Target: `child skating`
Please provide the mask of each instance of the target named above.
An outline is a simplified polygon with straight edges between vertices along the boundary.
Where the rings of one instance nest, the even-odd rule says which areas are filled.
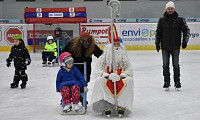
[[[14,63],[15,71],[13,82],[12,84],[11,82],[11,88],[17,88],[20,80],[22,80],[22,82],[20,86],[21,86],[21,90],[22,89],[26,88],[27,80],[28,82],[28,77],[26,73],[25,72],[26,68],[27,70],[27,64],[28,66],[31,62],[30,56],[28,51],[26,47],[25,46],[23,39],[22,41],[22,36],[17,34],[13,36],[14,44],[11,49],[11,53],[10,53],[8,58],[6,59],[7,65],[7,67],[11,66],[11,62],[13,59]]]

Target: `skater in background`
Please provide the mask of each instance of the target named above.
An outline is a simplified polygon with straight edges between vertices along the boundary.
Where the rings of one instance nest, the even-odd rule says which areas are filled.
[[[59,40],[59,55],[60,55],[62,51],[65,46],[66,42],[65,44],[65,38],[62,32],[62,29],[59,27],[58,26],[55,30],[54,42],[57,44],[58,44],[57,41]]]
[[[127,53],[124,46],[120,43],[120,39],[118,37],[116,32],[114,35],[113,33],[114,39],[114,45],[115,67],[115,71],[113,74],[113,69],[112,48],[111,44],[106,45],[104,49],[104,53],[102,55],[99,59],[95,67],[95,71],[96,70],[98,74],[96,75],[97,79],[96,79],[92,93],[92,109],[97,112],[102,113],[110,117],[111,113],[117,113],[120,117],[124,114],[128,114],[131,112],[133,104],[133,89],[134,85],[133,80],[133,73],[131,65],[128,58]],[[115,98],[114,89],[114,82],[116,82],[116,88],[117,94],[116,92],[117,100],[117,107],[116,109],[114,98]]]
[[[59,71],[57,75],[56,84],[56,88],[58,93],[59,91],[61,94],[65,105],[63,110],[67,112],[71,109],[71,103],[75,104],[74,105],[74,108],[76,111],[80,109],[79,108],[78,104],[80,100],[80,92],[82,91],[86,92],[88,91],[87,86],[87,84],[83,76],[77,68],[73,65],[73,61],[74,61],[70,53],[66,52],[64,52],[59,56],[59,60],[62,66],[61,66]]]
[[[31,62],[30,56],[28,51],[26,47],[25,46],[23,39],[22,41],[22,36],[17,34],[13,36],[14,44],[11,49],[11,53],[10,53],[8,58],[6,59],[7,65],[7,67],[11,66],[11,62],[13,59],[14,63],[15,71],[13,82],[12,84],[11,82],[11,88],[17,88],[20,80],[22,81],[21,86],[20,84],[21,88],[22,89],[26,88],[27,80],[28,82],[28,77],[26,73],[25,72],[26,68],[27,70],[27,64],[28,66]]]
[[[53,59],[55,59],[57,55],[57,46],[55,42],[53,42],[53,37],[52,36],[48,36],[47,39],[47,41],[45,45],[44,51],[42,53],[42,57],[43,61],[42,64],[47,64],[47,60],[49,65],[50,64],[51,64]]]
[[[87,76],[87,82],[91,81],[90,80],[91,68],[92,58],[92,54],[98,58],[103,52],[95,43],[93,36],[88,33],[84,33],[84,31],[81,36],[73,38],[72,40],[68,41],[68,42],[65,47],[64,46],[63,52],[69,52],[71,53],[75,63],[81,63],[86,62]],[[83,76],[84,74],[84,66],[82,65],[76,65],[76,66],[80,71],[82,74]]]
[[[163,70],[164,82],[163,88],[169,88],[170,86],[170,80],[169,63],[170,55],[172,56],[172,60],[174,73],[174,83],[175,88],[181,88],[180,77],[180,70],[179,61],[180,47],[182,42],[182,47],[184,50],[187,46],[188,41],[189,39],[190,31],[184,19],[184,18],[179,17],[177,12],[175,10],[175,6],[173,2],[171,1],[166,4],[166,12],[164,13],[164,17],[160,18],[157,27],[156,34],[156,38],[155,42],[156,46],[156,49],[159,53],[160,47],[161,44],[162,54],[163,66]],[[181,41],[182,34],[183,32],[183,37]]]

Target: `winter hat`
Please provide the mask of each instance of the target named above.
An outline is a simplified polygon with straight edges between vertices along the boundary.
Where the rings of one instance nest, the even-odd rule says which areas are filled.
[[[114,40],[112,41],[116,42],[120,42],[120,40],[118,36],[115,24],[113,24],[113,38]],[[112,42],[111,39],[111,25],[109,28],[109,38],[110,44]]]
[[[64,64],[66,65],[74,61],[72,57],[70,56],[66,57],[65,57],[63,61]]]
[[[169,7],[173,7],[175,10],[175,7],[174,2],[171,1],[166,4],[166,9]]]

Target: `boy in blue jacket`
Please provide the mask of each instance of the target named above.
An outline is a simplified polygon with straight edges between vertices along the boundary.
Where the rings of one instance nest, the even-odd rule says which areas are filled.
[[[60,70],[59,70],[57,75],[56,86],[57,92],[60,92],[61,94],[65,105],[63,109],[65,111],[69,111],[71,108],[71,102],[72,104],[73,102],[75,111],[79,110],[78,104],[80,100],[80,92],[82,91],[86,92],[88,91],[87,87],[87,83],[84,78],[83,76],[78,69],[74,66],[73,65],[73,59],[70,53],[66,52],[64,52],[59,56],[59,60],[61,64]],[[71,93],[71,98],[70,96]]]

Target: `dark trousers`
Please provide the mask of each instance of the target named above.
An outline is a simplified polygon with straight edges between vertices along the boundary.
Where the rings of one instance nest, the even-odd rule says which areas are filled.
[[[52,62],[51,61],[55,58],[54,56],[54,52],[47,52],[43,51],[42,53],[42,57],[43,61],[47,61],[47,59],[48,57],[48,61]]]
[[[170,59],[170,55],[172,56],[172,60],[174,75],[174,82],[180,82],[180,72],[179,59],[180,49],[176,49],[174,50],[162,50],[163,67],[163,71],[164,81],[166,82],[170,82],[170,71],[169,67]]]
[[[27,80],[28,82],[28,77],[26,73],[25,74],[25,70],[19,70],[15,69],[15,73],[14,77],[13,82],[14,83],[18,85],[21,78],[22,82],[23,83],[21,84],[26,85]]]

